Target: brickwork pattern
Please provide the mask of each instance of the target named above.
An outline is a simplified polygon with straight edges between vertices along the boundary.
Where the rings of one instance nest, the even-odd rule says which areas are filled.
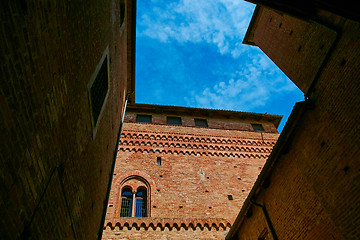
[[[272,133],[273,129],[267,121],[262,122],[270,132],[259,132],[242,130],[230,130],[231,126],[250,124],[243,120],[236,120],[228,121],[229,125],[222,128],[207,128],[190,126],[190,121],[183,121],[183,126],[174,126],[157,123],[148,124],[144,123],[133,123],[136,113],[127,112],[121,139],[104,229],[103,239],[223,239],[226,233],[234,220],[255,180],[278,137],[278,133]],[[147,180],[150,187],[148,217],[142,218],[120,218],[121,194],[121,188],[125,178],[132,175],[137,175]],[[154,114],[153,119],[160,119],[164,116]],[[161,165],[157,165],[157,157],[161,157]],[[219,120],[212,119],[214,127]],[[181,117],[186,120],[186,115]]]
[[[195,227],[191,227],[187,228],[183,227],[179,228],[179,230],[175,229],[171,229],[171,227],[166,227],[162,229],[161,227],[151,228],[140,227],[139,229],[135,229],[130,227],[125,227],[121,229],[115,226],[114,231],[107,227],[104,231],[104,235],[106,240],[129,239],[133,240],[152,239],[182,240],[187,239],[207,240],[212,239],[224,239],[225,235],[228,230],[223,230],[223,228],[218,229],[218,230],[213,227],[210,230],[206,227],[202,228],[199,226]]]
[[[263,189],[257,199],[258,203],[265,204],[279,239],[358,239],[360,235],[360,220],[359,216],[360,208],[360,174],[359,169],[360,163],[359,152],[360,140],[359,136],[360,106],[359,92],[360,88],[360,74],[358,64],[360,60],[360,23],[355,22],[323,11],[317,17],[323,23],[339,32],[333,48],[328,54],[329,58],[324,62],[318,78],[309,96],[315,107],[307,110],[301,118],[294,132],[294,138],[289,145],[289,152],[282,155],[278,160],[278,164],[272,173],[269,188]],[[253,216],[245,219],[237,234],[237,239],[253,239],[259,236],[264,227],[264,214],[254,206]],[[302,36],[302,41],[316,41],[312,38],[323,31],[311,25]],[[273,46],[277,46],[278,33],[263,36],[262,42],[266,41]],[[270,55],[277,55],[273,60],[284,59],[288,57],[282,49],[274,47]],[[289,28],[296,29],[299,25],[299,21],[303,25],[309,24],[287,16]],[[306,59],[318,57],[316,52],[308,51]],[[296,42],[289,41],[283,48],[296,47]],[[305,81],[303,86],[308,89],[310,83]],[[295,76],[295,80],[300,76]]]
[[[1,209],[0,239],[16,239],[20,237],[28,239],[94,239],[101,225],[101,219],[117,136],[124,104],[127,78],[127,32],[128,20],[120,28],[119,11],[119,1],[91,1],[1,1],[0,6],[1,11],[0,52],[2,56],[0,90],[0,155]],[[89,101],[88,84],[106,48],[109,48],[109,95],[94,139]]]
[[[306,94],[309,86],[316,76],[318,71],[328,52],[334,42],[337,35],[336,32],[318,23],[312,21],[308,22],[265,8],[261,8],[259,18],[256,22],[256,34],[253,34],[252,41],[256,43],[259,48],[266,53],[287,76]],[[268,42],[268,37],[274,35],[277,37]]]

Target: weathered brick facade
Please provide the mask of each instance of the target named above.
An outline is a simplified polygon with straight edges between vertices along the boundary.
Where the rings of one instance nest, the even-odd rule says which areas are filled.
[[[128,106],[120,143],[106,218],[103,239],[224,239],[225,235],[235,218],[279,135],[276,129],[281,117],[274,115],[269,115],[200,109],[147,105],[137,105]],[[124,186],[129,186],[134,192],[138,187],[135,178],[142,179],[147,182],[148,197],[146,217],[120,217],[122,201],[121,193]],[[167,115],[181,117],[182,122],[181,126],[166,124]],[[143,123],[137,122],[137,115],[152,115],[152,123]],[[194,119],[207,119],[208,127],[196,127]],[[261,124],[265,131],[254,131],[251,123]]]
[[[255,13],[245,41],[257,45],[303,90],[307,97],[306,102],[297,104],[270,156],[226,239],[344,239],[360,239],[360,233],[360,180],[359,136],[360,104],[360,73],[359,69],[360,55],[360,23],[325,11],[318,11],[313,21],[300,20],[282,13],[259,6]]]
[[[0,239],[95,239],[103,225],[101,221],[117,138],[127,91],[133,92],[134,42],[134,34],[135,21],[133,1],[92,0],[86,1],[40,1],[6,0],[0,2],[0,51],[2,57],[0,75],[0,143],[0,195],[1,216],[0,221]],[[92,89],[94,97],[90,96],[91,83],[103,80],[105,90],[98,95],[96,87]],[[102,66],[102,77],[97,77]],[[97,111],[92,111],[97,103]]]
[[[199,112],[193,109],[189,112],[181,108],[171,111],[153,113],[153,124],[139,124],[129,114],[120,145],[115,175],[111,177],[114,151],[126,94],[134,92],[135,0],[43,1],[0,1],[1,27],[0,35],[2,63],[0,70],[0,128],[1,132],[0,163],[0,204],[1,210],[0,239],[95,239],[104,227],[104,239],[120,238],[137,239],[222,239],[232,224],[238,210],[245,203],[228,235],[229,239],[360,239],[359,126],[360,116],[359,81],[360,35],[359,12],[354,4],[346,4],[342,1],[272,1],[254,0],[279,7],[278,11],[262,10],[247,38],[248,43],[258,45],[290,78],[306,95],[309,101],[298,104],[253,188],[251,187],[277,137],[276,129],[277,121],[269,116],[240,113],[212,115],[211,111]],[[147,217],[119,217],[120,189],[124,179],[131,188],[144,187],[149,190]],[[95,121],[92,100],[90,89],[104,63],[107,63],[108,84],[104,102]],[[101,223],[109,180],[113,178],[115,186],[110,197],[105,225]],[[166,112],[183,117],[183,127],[166,126]],[[194,117],[209,119],[209,128],[194,127]],[[252,132],[251,122],[262,122],[266,133]],[[300,19],[288,16],[282,9],[288,10]],[[162,165],[156,165],[157,157],[161,157]],[[329,10],[341,15],[331,14],[324,10]]]

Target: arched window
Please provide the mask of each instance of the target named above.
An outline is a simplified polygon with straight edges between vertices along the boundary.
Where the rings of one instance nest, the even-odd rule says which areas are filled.
[[[120,211],[120,217],[149,217],[151,213],[150,204],[151,197],[150,192],[151,194],[150,184],[143,178],[139,176],[133,175],[124,179],[120,185],[120,193],[121,193],[118,204],[122,204],[119,209]]]
[[[122,198],[121,203],[121,208],[120,217],[131,217],[132,215],[132,206],[133,194],[130,188],[123,188],[121,198]]]
[[[146,215],[147,202],[146,195],[147,197],[146,189],[138,189],[135,196],[136,196],[136,202],[135,213],[135,217],[146,217],[147,213]]]

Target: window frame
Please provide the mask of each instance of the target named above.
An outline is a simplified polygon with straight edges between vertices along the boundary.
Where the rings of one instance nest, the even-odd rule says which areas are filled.
[[[136,122],[139,123],[152,123],[152,115],[144,114],[136,114]],[[142,121],[145,119],[149,120],[151,121]]]
[[[135,209],[134,217],[147,217],[147,189],[143,187],[139,187],[136,192],[135,197],[135,205],[134,209]],[[144,214],[141,214],[141,216],[137,216],[139,208],[137,199],[138,200],[140,199],[142,200],[141,203],[142,206],[140,207],[141,213],[144,208]],[[139,191],[144,193],[143,196],[138,196]]]
[[[263,126],[263,124],[259,123],[251,123],[252,129],[256,132],[265,132],[265,130]]]
[[[168,116],[167,115],[166,120],[167,125],[182,126],[182,119],[181,117],[173,116]],[[176,121],[179,120],[179,122]]]
[[[194,122],[196,127],[208,127],[208,123],[207,119],[195,118],[194,117]],[[203,124],[204,123],[206,124]]]
[[[102,120],[103,113],[106,107],[109,95],[110,89],[110,74],[109,53],[109,46],[107,46],[103,53],[103,54],[97,66],[90,79],[88,86],[88,93],[89,107],[91,119],[91,123],[93,130],[93,139],[95,139],[98,127],[100,124],[101,118]],[[93,107],[94,103],[93,103],[91,90],[99,73],[102,68],[104,63],[106,63],[107,77],[107,91],[103,100],[102,103],[99,113],[96,119],[95,119]]]
[[[131,188],[127,186],[126,186],[121,189],[121,200],[120,213],[120,217],[130,217],[132,216],[133,202],[133,193]],[[124,211],[125,207],[123,207],[124,201],[125,200],[129,200],[130,202],[129,206],[127,206],[127,210],[126,210],[128,214],[126,215],[128,216],[122,216],[122,215]],[[130,190],[128,191],[132,194],[128,196],[124,195],[124,193],[126,190]]]
[[[117,200],[117,206],[115,212],[116,216],[121,217],[129,217],[129,214],[121,213],[126,210],[122,210],[123,199],[132,199],[131,205],[126,207],[127,211],[130,211],[130,217],[150,217],[151,213],[151,189],[150,184],[144,177],[137,175],[131,175],[126,177],[120,182]],[[131,191],[131,196],[124,196],[124,190]],[[139,192],[143,192],[144,193],[139,195]],[[136,204],[140,204],[141,202],[141,206]]]

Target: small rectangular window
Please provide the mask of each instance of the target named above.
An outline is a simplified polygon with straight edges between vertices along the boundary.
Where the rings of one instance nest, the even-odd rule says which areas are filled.
[[[94,123],[96,124],[100,114],[104,101],[108,91],[108,69],[107,58],[106,56],[102,63],[100,70],[98,72],[96,77],[94,81],[90,87],[90,95],[92,107],[92,114]]]
[[[208,127],[208,124],[206,119],[194,119],[195,123],[195,126],[200,127]]]
[[[121,27],[124,21],[125,17],[125,9],[126,5],[125,4],[125,0],[121,0],[120,3],[120,9],[119,13],[120,21],[120,27]]]
[[[161,157],[157,157],[157,165],[160,166],[161,164]]]
[[[228,200],[233,200],[233,196],[232,195],[228,195]]]
[[[108,55],[109,51],[107,46],[104,52],[90,79],[88,86],[89,103],[91,115],[91,121],[93,129],[93,138],[95,138],[98,126],[106,105],[107,100],[109,93],[109,66],[108,62],[109,60]]]
[[[254,123],[251,124],[254,131],[260,132],[264,132],[264,128],[263,128],[262,124],[252,124]]]
[[[182,125],[182,122],[180,117],[167,117],[167,124],[172,125]]]
[[[152,116],[150,115],[137,115],[136,118],[136,122],[143,123],[152,123]]]

